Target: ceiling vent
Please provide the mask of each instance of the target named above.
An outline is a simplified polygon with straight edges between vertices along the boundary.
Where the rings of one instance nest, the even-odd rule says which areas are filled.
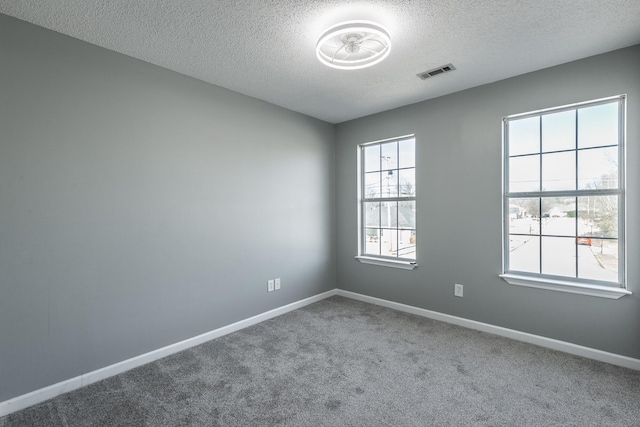
[[[452,71],[456,69],[452,64],[448,64],[443,66],[426,71],[422,73],[417,74],[417,76],[423,80],[448,72]]]

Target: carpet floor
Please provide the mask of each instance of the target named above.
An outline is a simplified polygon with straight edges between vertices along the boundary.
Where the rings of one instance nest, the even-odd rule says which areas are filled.
[[[0,427],[25,426],[395,426],[640,426],[640,372],[611,365],[464,328],[340,297],[333,297],[170,356],[1,418]]]

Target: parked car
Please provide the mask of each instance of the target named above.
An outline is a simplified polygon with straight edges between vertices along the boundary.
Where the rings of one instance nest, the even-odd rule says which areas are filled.
[[[591,246],[591,238],[589,237],[577,237],[576,239],[576,243],[579,245],[584,245]]]

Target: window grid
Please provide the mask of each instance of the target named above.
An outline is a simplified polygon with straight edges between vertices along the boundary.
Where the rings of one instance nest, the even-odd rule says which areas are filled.
[[[505,170],[504,179],[504,272],[545,277],[568,279],[574,282],[624,286],[624,153],[624,96],[557,109],[504,118],[504,127]],[[591,107],[612,104],[617,105],[617,138],[615,143],[595,144],[587,142],[585,146],[581,146],[580,111]],[[607,188],[588,188],[590,184],[585,184],[585,189],[580,181],[581,174],[588,166],[580,164],[582,153],[603,153],[605,149],[617,149],[616,166],[616,176],[603,183]],[[549,190],[545,190],[544,156],[559,153],[574,153],[574,188]],[[573,147],[554,150],[544,148],[545,129],[543,127],[543,117],[562,112],[573,112],[574,120],[573,139]],[[538,150],[510,155],[510,123],[520,120],[536,118],[538,123]],[[538,155],[537,190],[511,191],[510,160],[530,157]],[[545,250],[549,250],[551,239],[556,239],[556,245],[562,240],[573,242],[574,267],[571,275],[545,268]],[[545,214],[544,201],[554,199],[572,200],[573,210],[568,212],[574,217],[572,234],[555,233],[545,229],[551,220],[561,215]],[[602,233],[595,239],[594,234],[585,229],[585,218],[592,222],[591,229],[594,221],[603,219],[596,217],[596,202],[615,200],[615,237]],[[599,260],[604,258],[604,248],[615,247],[617,258],[615,268],[616,276],[598,277],[591,273],[583,273],[581,265],[581,254],[589,254],[582,246],[589,246],[602,268],[614,269],[613,265],[606,265]],[[522,247],[530,242],[526,239],[537,239],[537,261],[532,262],[526,269],[512,263],[511,252],[520,249],[513,241],[523,242]],[[525,216],[537,213],[538,225],[530,226],[529,232],[512,230],[511,223]],[[526,201],[528,198],[537,202],[537,212],[523,213],[521,207],[515,207],[515,201]],[[592,246],[595,242],[600,244],[600,259]],[[589,209],[593,197],[593,214]],[[614,178],[617,182],[615,187],[611,186]],[[587,201],[586,214],[584,204],[585,197]]]
[[[360,145],[360,167],[361,171],[360,182],[360,255],[412,262],[416,261],[416,235],[415,214],[416,210],[415,181],[415,139],[412,135]],[[371,164],[377,164],[374,168]]]

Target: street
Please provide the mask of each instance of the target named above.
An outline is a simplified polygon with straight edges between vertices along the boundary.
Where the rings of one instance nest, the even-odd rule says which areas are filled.
[[[577,277],[581,278],[617,282],[618,278],[617,267],[614,262],[602,262],[606,259],[617,258],[617,248],[614,241],[604,241],[600,239],[591,239],[591,245],[578,245],[576,241],[576,218],[542,218],[542,237],[538,236],[540,223],[532,218],[517,219],[510,221],[510,233],[521,233],[530,235],[518,235],[510,234],[510,270],[547,274],[568,277],[576,277],[576,253],[577,255]],[[578,222],[578,230],[580,235],[582,226]],[[542,257],[539,251],[542,244]],[[543,263],[540,271],[540,262]]]

